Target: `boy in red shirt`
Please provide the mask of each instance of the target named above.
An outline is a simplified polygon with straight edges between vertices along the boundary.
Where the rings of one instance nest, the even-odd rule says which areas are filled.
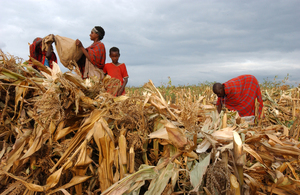
[[[109,51],[109,55],[112,61],[112,63],[106,63],[103,69],[103,71],[104,73],[109,75],[113,78],[119,79],[121,83],[121,87],[119,89],[116,94],[111,94],[117,96],[124,95],[125,93],[125,87],[128,81],[128,77],[129,77],[127,72],[126,65],[123,63],[119,63],[118,61],[120,56],[120,52],[118,48],[116,47],[112,47]]]

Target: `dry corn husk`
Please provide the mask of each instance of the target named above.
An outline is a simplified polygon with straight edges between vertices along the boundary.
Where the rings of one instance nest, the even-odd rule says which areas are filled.
[[[227,111],[225,115],[217,114],[212,103],[216,98],[210,87],[203,87],[201,94],[194,95],[191,90],[178,89],[175,100],[165,99],[164,91],[158,88],[150,80],[143,88],[143,95],[131,94],[115,98],[106,92],[104,83],[91,79],[86,82],[76,75],[69,72],[62,74],[57,65],[51,70],[41,67],[42,73],[31,68],[32,64],[18,64],[13,56],[8,56],[0,52],[2,58],[0,62],[0,176],[0,193],[31,194],[39,192],[47,194],[63,193],[68,194],[124,194],[146,194],[199,193],[203,190],[214,195],[213,189],[222,191],[222,186],[227,186],[231,180],[243,184],[238,191],[233,185],[232,191],[250,193],[266,193],[299,194],[299,158],[300,150],[297,108],[299,104],[299,88],[282,91],[265,89],[263,91],[265,117],[261,119],[260,125],[237,122],[238,116],[236,112]],[[239,138],[240,155],[231,155],[235,148],[233,141],[234,137]],[[109,78],[105,78],[105,82],[110,83]]]

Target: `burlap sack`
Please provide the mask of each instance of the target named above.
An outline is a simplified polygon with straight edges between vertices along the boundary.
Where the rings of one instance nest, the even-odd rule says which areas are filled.
[[[100,69],[94,65],[86,58],[85,66],[85,70],[83,76],[83,78],[94,77],[95,77],[95,76],[101,80],[103,80],[104,76],[104,73],[102,69]]]
[[[55,35],[55,44],[58,55],[61,63],[67,68],[72,71],[77,66],[76,62],[80,59],[83,54],[83,52],[76,46],[75,41],[75,40],[65,37],[59,36],[60,35]]]

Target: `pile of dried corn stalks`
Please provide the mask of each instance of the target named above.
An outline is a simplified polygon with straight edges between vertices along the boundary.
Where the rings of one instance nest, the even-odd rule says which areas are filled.
[[[53,70],[46,69],[36,61],[32,62],[41,68],[41,72],[36,71],[31,65],[18,62],[16,58],[1,52],[0,71],[0,195],[9,194],[180,194],[300,194],[299,166],[300,144],[298,140],[299,134],[298,121],[290,104],[297,100],[298,88],[282,92],[278,97],[267,91],[263,93],[265,102],[264,112],[266,117],[260,121],[260,125],[250,125],[242,121],[235,112],[217,114],[207,103],[211,97],[195,96],[184,94],[178,96],[174,105],[167,102],[151,81],[144,86],[144,96],[123,97],[114,98],[105,92],[105,88],[116,81],[108,78],[102,82],[93,79],[84,81],[77,75],[69,72],[61,73],[57,65]],[[295,121],[292,125],[286,127],[286,121]]]

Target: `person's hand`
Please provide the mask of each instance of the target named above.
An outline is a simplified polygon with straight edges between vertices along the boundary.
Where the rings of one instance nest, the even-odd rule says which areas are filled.
[[[53,41],[54,43],[55,41],[55,35],[53,34],[51,34]]]
[[[51,36],[54,40],[54,34],[50,34],[47,36]]]
[[[76,45],[76,46],[80,47],[84,47],[83,46],[80,40],[76,39],[75,43]]]
[[[51,44],[54,42],[55,42],[54,34],[50,34],[47,36],[52,36],[50,37],[54,40],[52,41],[47,42]]]
[[[123,91],[122,88],[120,88],[117,93],[117,96],[121,96]]]
[[[54,42],[51,41],[49,41],[45,43],[49,46],[49,47],[53,45],[51,44]]]

